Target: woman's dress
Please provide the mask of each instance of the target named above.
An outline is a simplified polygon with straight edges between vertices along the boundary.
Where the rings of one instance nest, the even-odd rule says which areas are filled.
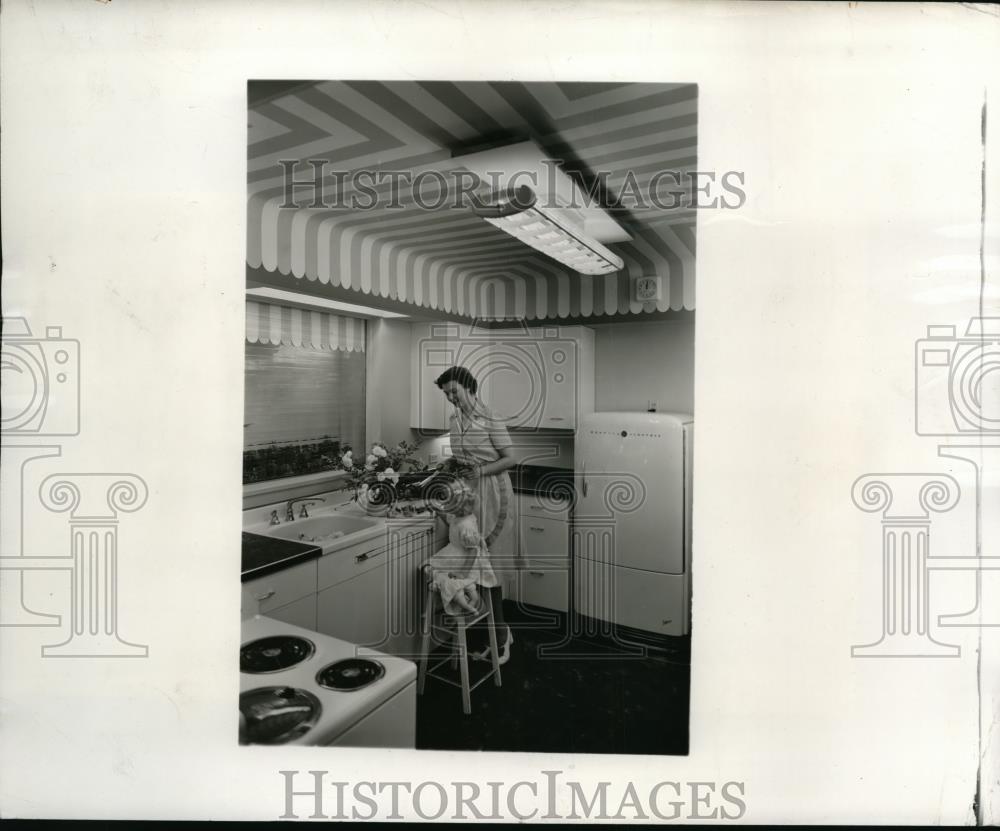
[[[523,567],[523,561],[519,555],[515,556],[513,517],[515,512],[511,482],[507,470],[498,474],[476,477],[468,483],[478,492],[480,509],[477,516],[480,531],[485,541],[494,570],[499,573]],[[450,439],[452,454],[457,461],[472,464],[492,463],[500,458],[500,449],[512,447],[510,436],[502,421],[477,398],[475,410],[470,418],[456,409],[450,420]]]

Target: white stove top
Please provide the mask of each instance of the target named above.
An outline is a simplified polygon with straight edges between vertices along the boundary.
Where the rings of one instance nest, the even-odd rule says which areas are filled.
[[[263,616],[256,616],[242,621],[241,647],[261,638],[273,636],[295,636],[306,639],[316,647],[310,657],[285,670],[261,673],[240,672],[240,692],[266,687],[290,687],[305,690],[314,695],[322,704],[322,711],[314,726],[303,735],[285,743],[292,745],[325,745],[416,680],[417,667],[412,661],[363,648],[335,638]],[[377,661],[385,670],[380,678],[359,689],[343,691],[327,689],[316,682],[317,674],[332,663],[349,658],[362,658]]]

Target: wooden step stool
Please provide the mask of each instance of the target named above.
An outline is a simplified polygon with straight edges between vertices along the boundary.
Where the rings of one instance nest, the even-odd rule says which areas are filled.
[[[418,675],[418,694],[424,693],[425,679],[429,676],[461,688],[464,714],[471,714],[471,691],[492,677],[497,687],[501,686],[501,679],[498,650],[491,593],[489,589],[480,589],[481,605],[479,611],[453,615],[444,612],[439,592],[433,582],[429,582],[422,620],[422,644]],[[468,661],[467,629],[483,620],[488,628],[491,653],[492,670],[471,686]],[[435,650],[432,637],[435,632],[449,635],[449,644],[445,655],[429,666],[432,654]],[[452,666],[459,664],[461,679],[460,683],[434,671],[450,660]]]

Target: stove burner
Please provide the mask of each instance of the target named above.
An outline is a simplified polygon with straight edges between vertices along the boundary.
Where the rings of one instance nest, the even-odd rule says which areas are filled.
[[[251,642],[240,648],[240,671],[253,674],[272,673],[287,669],[311,657],[315,650],[314,644],[305,638],[288,635],[281,635],[262,638]]]
[[[380,679],[385,673],[384,665],[374,660],[359,658],[351,658],[338,661],[325,667],[316,675],[316,680],[319,685],[328,689],[343,691],[353,691],[366,686]]]
[[[245,731],[240,738],[240,744],[259,744],[268,745],[285,743],[304,735],[317,721],[323,709],[316,696],[305,690],[289,687],[265,687],[247,691],[240,695],[239,708],[246,721]]]

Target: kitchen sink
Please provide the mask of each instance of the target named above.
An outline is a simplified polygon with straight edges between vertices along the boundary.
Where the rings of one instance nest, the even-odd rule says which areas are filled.
[[[277,526],[271,526],[259,532],[269,536],[289,540],[317,544],[325,548],[336,543],[342,538],[373,528],[378,524],[380,520],[374,519],[337,515],[306,518]]]

